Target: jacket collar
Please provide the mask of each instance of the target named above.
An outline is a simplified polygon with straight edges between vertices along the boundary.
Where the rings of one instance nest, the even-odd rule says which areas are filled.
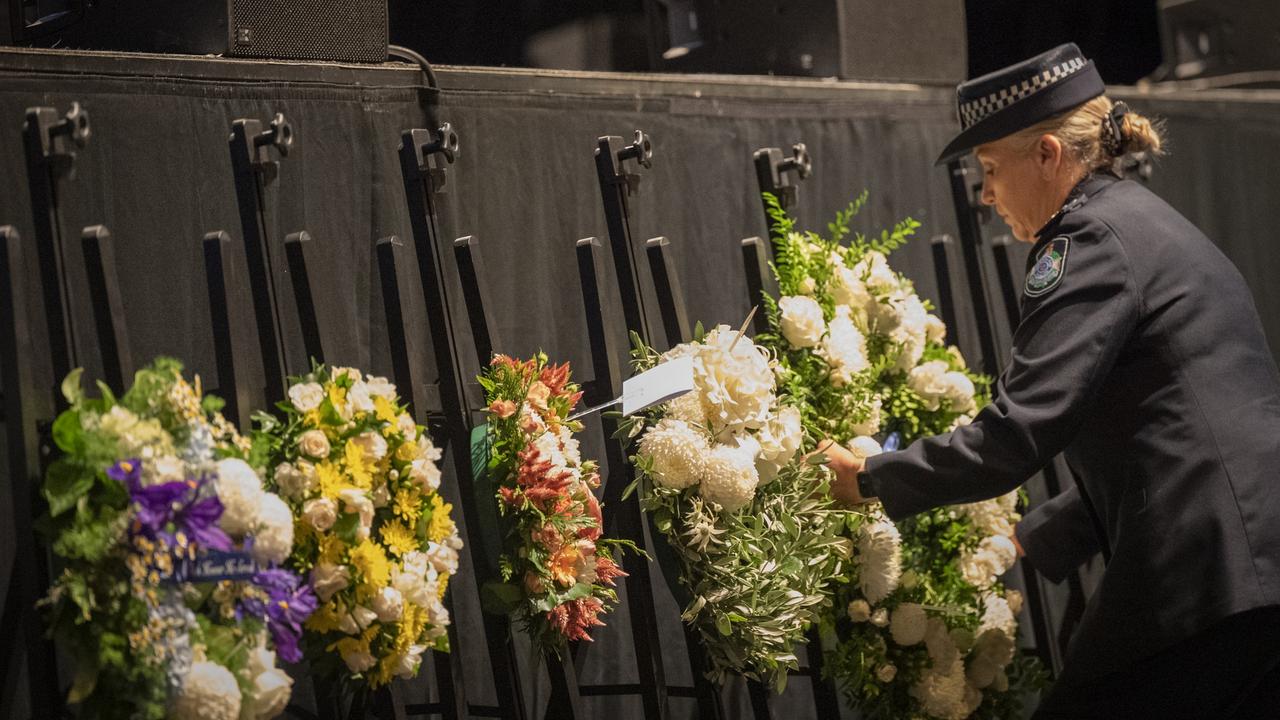
[[[1060,222],[1065,215],[1085,205],[1091,197],[1101,192],[1119,180],[1116,176],[1107,172],[1096,172],[1087,175],[1070,191],[1064,204],[1036,233],[1038,246],[1045,238]]]

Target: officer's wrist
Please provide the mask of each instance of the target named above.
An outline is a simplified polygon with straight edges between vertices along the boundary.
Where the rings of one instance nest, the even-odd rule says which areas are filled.
[[[861,502],[869,502],[878,498],[878,492],[876,488],[873,476],[866,470],[864,465],[863,469],[859,470],[855,478],[855,485]]]

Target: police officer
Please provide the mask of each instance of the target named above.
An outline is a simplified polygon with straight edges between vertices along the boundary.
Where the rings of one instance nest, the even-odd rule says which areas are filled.
[[[1131,151],[1159,152],[1160,134],[1146,119],[1107,98],[1097,69],[1071,44],[958,86],[961,132],[942,153],[940,164],[974,149],[984,171],[983,202],[994,207],[1020,240],[1033,243],[1009,365],[996,384],[995,399],[969,425],[863,461],[834,444],[825,449],[837,477],[832,492],[849,505],[877,498],[891,518],[902,518],[934,507],[997,497],[1019,485],[1062,452],[1080,483],[1029,515],[1017,529],[1018,540],[1036,566],[1056,580],[1100,550],[1109,562],[1068,651],[1063,672],[1036,712],[1036,718],[1280,718],[1280,380],[1248,288],[1232,263],[1187,220],[1140,184],[1118,178],[1111,170]]]

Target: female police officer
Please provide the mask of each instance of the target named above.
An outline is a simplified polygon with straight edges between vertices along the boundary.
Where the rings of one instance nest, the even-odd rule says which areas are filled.
[[[958,86],[961,132],[943,153],[940,163],[974,149],[984,169],[983,197],[1032,248],[1009,366],[996,385],[995,400],[969,425],[863,461],[838,446],[825,449],[837,476],[833,493],[850,505],[877,497],[891,517],[900,518],[937,506],[993,498],[1019,485],[1061,451],[1080,479],[1079,485],[1030,515],[1018,528],[1019,539],[1037,566],[1058,577],[1100,549],[1109,561],[1068,652],[1063,674],[1036,714],[1043,718],[1277,718],[1280,681],[1280,381],[1248,289],[1232,264],[1193,225],[1138,183],[1118,179],[1109,171],[1128,151],[1159,150],[1160,138],[1151,123],[1105,97],[1101,78],[1073,44]]]

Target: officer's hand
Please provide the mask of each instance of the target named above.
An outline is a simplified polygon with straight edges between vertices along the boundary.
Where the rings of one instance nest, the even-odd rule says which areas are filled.
[[[864,460],[836,442],[826,438],[819,444],[817,452],[823,452],[828,460],[828,467],[836,474],[831,486],[831,492],[834,498],[843,505],[852,506],[860,504],[866,501],[858,491],[857,475],[863,468]]]

